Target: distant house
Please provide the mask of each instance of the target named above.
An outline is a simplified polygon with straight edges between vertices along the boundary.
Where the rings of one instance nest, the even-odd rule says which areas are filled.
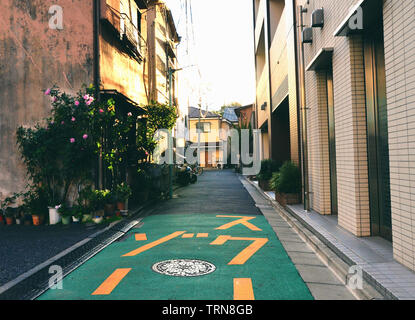
[[[255,128],[255,117],[254,106],[255,105],[252,104],[248,105],[237,108],[234,110],[237,117],[239,126],[244,127],[249,127],[250,124],[252,128]]]

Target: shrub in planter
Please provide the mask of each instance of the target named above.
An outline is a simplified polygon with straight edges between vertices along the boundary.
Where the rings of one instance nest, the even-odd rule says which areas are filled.
[[[122,183],[122,184],[117,185],[114,192],[116,194],[114,195],[117,202],[117,209],[120,210],[125,210],[125,203],[129,198],[132,194],[132,190],[131,189],[126,183]]]
[[[23,199],[24,205],[27,210],[32,216],[33,225],[37,226],[43,224],[48,211],[47,204],[48,206],[48,201],[47,196],[43,188],[33,188],[25,194]]]
[[[9,207],[5,210],[5,214],[6,224],[8,225],[12,225],[14,223],[14,219],[16,214],[16,208]]]
[[[132,188],[133,197],[135,198],[137,203],[143,203],[147,201],[149,197],[151,179],[149,175],[146,170],[142,169],[138,169],[133,179]]]
[[[64,225],[68,225],[71,223],[73,212],[73,208],[71,208],[65,205],[61,205],[58,210],[62,220],[62,224]]]
[[[9,206],[14,203],[17,197],[17,195],[16,194],[11,197],[8,197],[6,198],[2,201],[0,203],[2,213],[0,216],[1,216],[1,220],[0,223],[2,224],[5,222],[2,220],[5,218],[7,225],[11,225],[13,222],[14,213]]]
[[[269,182],[272,177],[273,173],[278,171],[280,169],[281,163],[277,161],[269,159],[267,159],[261,161],[261,168],[260,172],[257,176],[259,182],[259,186],[265,191],[270,191],[272,190],[269,184]]]
[[[282,205],[297,204],[301,202],[300,198],[301,188],[301,173],[298,167],[294,163],[290,162],[286,162],[281,168],[279,173],[274,173],[270,182],[270,186],[275,192],[276,196],[276,200]]]

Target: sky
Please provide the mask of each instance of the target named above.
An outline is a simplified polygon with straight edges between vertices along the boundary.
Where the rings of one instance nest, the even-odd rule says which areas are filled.
[[[210,110],[218,110],[222,106],[236,101],[244,105],[253,103],[255,98],[255,79],[252,0],[187,0],[188,6],[192,6],[192,17],[189,12],[186,19],[185,0],[164,0],[172,11],[179,34],[182,38],[182,42],[178,47],[178,58],[180,66],[186,68],[179,74],[180,92],[180,103],[195,106],[200,102],[198,96],[202,96],[201,106]],[[192,36],[191,17],[193,18],[193,25],[194,37]]]

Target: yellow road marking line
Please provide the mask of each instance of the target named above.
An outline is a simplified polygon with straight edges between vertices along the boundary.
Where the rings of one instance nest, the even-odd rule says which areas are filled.
[[[228,265],[243,265],[248,260],[259,250],[269,241],[267,238],[253,238],[235,237],[224,235],[220,235],[214,241],[209,244],[212,245],[221,245],[225,244],[228,240],[249,241],[255,241],[243,250],[228,263]]]
[[[177,231],[179,232],[175,232],[167,236],[153,242],[145,245],[122,256],[124,257],[128,257],[135,256],[150,249],[168,241],[179,236],[183,235],[186,231]]]
[[[193,238],[194,236],[194,234],[183,234],[182,238]]]
[[[141,234],[136,233],[135,236],[135,240],[138,241],[146,241],[147,239],[146,235],[145,233]]]
[[[251,240],[255,241],[242,251],[229,262],[228,265],[242,265],[248,260],[261,248],[268,242],[268,238],[233,238],[230,240]]]
[[[221,235],[217,237],[218,238],[214,240],[214,241],[209,244],[211,245],[222,245],[232,238],[231,236]]]
[[[256,217],[237,216],[217,215],[217,217],[224,218],[241,218],[223,225],[215,229],[218,230],[225,230],[230,228],[236,225],[241,224],[253,231],[261,231],[263,230],[259,228],[254,225],[248,221],[255,219]]]
[[[249,278],[235,278],[234,281],[234,300],[255,300],[254,295],[252,284],[252,280]]]
[[[207,233],[198,233],[197,236],[197,238],[206,238],[210,235]]]
[[[109,295],[117,286],[121,281],[131,270],[131,268],[127,268],[123,269],[116,269],[99,287],[91,294],[94,295]]]

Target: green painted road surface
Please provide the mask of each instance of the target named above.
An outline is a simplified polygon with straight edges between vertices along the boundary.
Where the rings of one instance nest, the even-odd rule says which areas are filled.
[[[230,214],[236,217],[219,217],[225,214],[162,214],[150,216],[143,219],[141,228],[132,229],[124,240],[115,242],[63,279],[62,283],[63,289],[49,290],[39,297],[40,300],[213,300],[232,300],[237,297],[245,297],[251,295],[256,300],[311,300],[313,297],[271,227],[262,215]],[[210,274],[194,277],[178,277],[156,273],[152,268],[155,263],[172,259],[195,259],[209,262],[216,266],[216,270]],[[152,247],[146,245],[180,231],[188,234],[188,238],[183,238],[182,234]],[[250,279],[251,287],[242,280],[243,286],[236,286],[234,279]],[[123,256],[143,246],[148,249],[136,255]],[[245,224],[237,223],[233,226],[228,224],[245,216]],[[196,237],[200,233],[208,234],[207,237]],[[256,248],[254,242],[259,244]],[[233,260],[236,264],[230,264]]]

